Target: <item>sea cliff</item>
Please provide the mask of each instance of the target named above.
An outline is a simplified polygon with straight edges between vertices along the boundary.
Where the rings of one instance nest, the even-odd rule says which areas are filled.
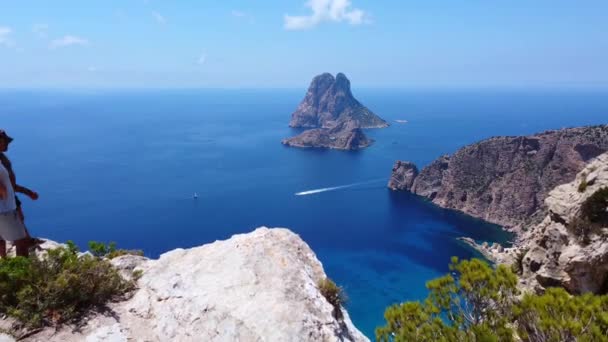
[[[387,122],[379,117],[366,107],[356,100],[351,91],[351,84],[349,79],[342,73],[338,73],[335,77],[329,73],[325,73],[314,77],[309,87],[306,95],[293,114],[290,123],[290,127],[315,128],[333,128],[342,123],[350,123],[353,127],[362,128],[382,128],[388,126]]]
[[[452,155],[441,156],[419,172],[413,163],[396,161],[388,186],[392,190],[408,191],[426,198],[441,207],[458,210],[515,231],[517,239],[512,247],[506,248],[498,244],[480,244],[466,237],[461,240],[479,250],[487,258],[497,263],[512,265],[520,275],[520,286],[525,289],[540,292],[551,286],[560,286],[575,294],[589,292],[608,293],[608,198],[590,199],[599,196],[598,191],[608,187],[608,135],[608,125],[601,125],[549,131],[529,136],[491,138],[462,148]],[[594,207],[604,219],[596,223],[583,208]]]
[[[503,248],[497,245],[477,244],[471,240],[465,241],[479,250],[489,259],[499,263],[512,264],[519,274],[522,287],[539,293],[548,287],[560,286],[575,294],[588,292],[597,293],[608,293],[608,197],[600,198],[595,202],[591,202],[598,192],[608,188],[608,153],[605,153],[590,162],[575,178],[572,182],[558,186],[550,192],[545,200],[547,214],[541,222],[522,233],[513,247]],[[590,203],[604,213],[604,218],[599,220],[588,217],[585,207],[589,207]]]
[[[194,248],[172,250],[155,259],[129,255],[116,258],[110,261],[127,276],[139,269],[143,274],[138,281],[138,288],[129,300],[109,305],[110,314],[99,314],[89,318],[78,328],[66,326],[57,331],[47,328],[27,337],[25,341],[257,341],[369,341],[353,325],[345,309],[333,307],[318,288],[318,283],[327,277],[321,264],[307,244],[297,235],[286,229],[271,229],[262,227],[251,233],[236,235],[229,239]],[[0,331],[11,323],[0,320]],[[0,335],[0,341],[11,341],[12,337]],[[47,244],[49,248],[57,245]]]
[[[442,156],[421,170],[412,183],[411,176],[403,173],[410,172],[410,168],[398,167],[406,164],[400,160],[393,169],[389,186],[392,190],[405,190],[427,198],[441,207],[457,210],[513,230],[519,230],[539,222],[547,212],[544,202],[549,192],[559,185],[572,181],[589,161],[608,150],[608,125],[564,129],[545,132],[529,136],[494,137],[462,148],[450,156]],[[407,182],[396,181],[407,178],[411,180]]]
[[[366,137],[362,129],[371,128],[381,128],[389,126],[386,122],[360,103],[352,94],[350,81],[344,74],[338,73],[335,77],[327,72],[315,77],[309,87],[306,95],[293,114],[289,126],[296,128],[313,128],[293,137],[282,140],[283,145],[297,147],[330,148],[344,150],[354,150],[364,148],[372,144],[373,140]]]

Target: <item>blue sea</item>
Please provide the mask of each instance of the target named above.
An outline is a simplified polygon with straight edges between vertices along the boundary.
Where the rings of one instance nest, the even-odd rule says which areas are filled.
[[[291,114],[305,93],[305,89],[285,90],[166,90],[0,91],[0,126],[16,138],[9,151],[20,183],[40,192],[40,201],[23,200],[28,225],[34,235],[60,241],[73,240],[84,249],[89,240],[116,241],[121,248],[143,249],[152,258],[174,248],[197,246],[262,226],[291,228],[314,249],[329,276],[346,289],[349,298],[348,309],[355,324],[371,338],[375,328],[383,323],[383,310],[392,303],[425,298],[425,281],[446,273],[451,255],[467,258],[477,255],[455,238],[466,235],[477,240],[507,242],[512,238],[498,227],[454,212],[440,209],[410,194],[390,192],[386,187],[395,160],[410,160],[421,166],[464,145],[496,135],[518,135],[565,127],[608,122],[608,92],[572,90],[419,90],[355,89],[355,97],[393,125],[385,129],[367,131],[377,142],[370,148],[355,152],[286,148],[279,141],[299,132],[287,126]],[[335,187],[341,188],[299,196],[295,193]],[[396,119],[409,121],[405,124],[394,123]]]

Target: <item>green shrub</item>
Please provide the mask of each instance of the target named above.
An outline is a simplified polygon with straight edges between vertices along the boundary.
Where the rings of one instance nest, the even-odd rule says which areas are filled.
[[[598,296],[590,294],[579,296],[570,296],[563,288],[550,288],[541,296],[528,294],[513,308],[514,318],[519,336],[525,341],[608,341],[608,296]]]
[[[73,243],[68,243],[67,247],[61,247],[47,252],[47,254],[39,257],[33,256],[29,258],[17,257],[0,260],[0,314],[5,314],[14,318],[24,326],[30,328],[35,328],[45,326],[55,326],[67,323],[76,322],[90,312],[96,310],[102,310],[108,302],[123,298],[126,294],[135,288],[134,282],[124,280],[113,266],[106,260],[90,255],[78,256],[78,250]]]
[[[514,274],[521,275],[523,272],[523,261],[528,251],[528,249],[523,249],[517,253],[515,262],[511,265],[511,269]]]
[[[337,319],[342,319],[343,317],[341,308],[345,303],[347,299],[344,290],[340,287],[335,284],[330,278],[326,278],[318,282],[318,287],[321,293],[334,308],[334,317]]]
[[[385,313],[386,326],[376,328],[376,340],[381,341],[470,341],[474,342],[497,341],[573,341],[608,341],[608,296],[600,296],[589,294],[581,296],[570,296],[564,289],[550,288],[542,295],[527,294],[518,300],[516,286],[517,278],[509,269],[501,265],[494,269],[481,260],[460,261],[453,259],[450,269],[454,275],[449,274],[428,282],[429,295],[424,302],[407,302],[389,307]]]
[[[508,267],[501,265],[494,270],[486,263],[478,259],[463,262],[453,257],[450,269],[456,276],[450,274],[428,282],[429,295],[424,302],[409,302],[391,306],[385,311],[386,326],[376,329],[376,339],[381,341],[513,341],[513,332],[509,325],[507,309],[511,306],[517,293],[517,278]]]
[[[598,234],[602,231],[602,228],[608,226],[608,188],[601,188],[584,201],[581,206],[581,214],[573,219],[568,223],[567,228],[572,234],[578,238],[579,242],[585,245],[591,243],[591,235]]]
[[[583,203],[581,207],[581,214],[583,218],[588,220],[589,222],[601,225],[608,225],[608,187],[605,187],[598,190],[588,198]]]
[[[578,188],[578,192],[583,193],[587,189],[588,185],[586,178],[587,177],[583,177],[583,178],[579,184]]]
[[[112,259],[120,256],[127,255],[137,255],[142,256],[144,255],[143,251],[139,250],[134,250],[116,249],[116,242],[111,242],[107,245],[103,243],[94,241],[90,241],[88,245],[89,247],[89,251],[95,256],[100,258],[104,258]]]

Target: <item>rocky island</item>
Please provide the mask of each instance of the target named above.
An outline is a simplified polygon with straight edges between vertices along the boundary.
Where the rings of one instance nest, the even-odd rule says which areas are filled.
[[[387,122],[380,118],[354,98],[348,78],[343,73],[338,73],[335,77],[327,72],[314,78],[305,97],[293,114],[289,126],[296,128],[312,128],[295,137],[285,139],[281,142],[287,146],[301,147],[330,148],[345,150],[351,150],[360,149],[368,146],[374,141],[366,137],[362,129],[388,127]]]
[[[368,138],[364,133],[361,128],[353,127],[348,123],[342,123],[332,129],[320,128],[307,130],[297,136],[282,140],[283,145],[304,148],[331,148],[343,150],[354,150],[367,147],[373,143],[373,140]]]

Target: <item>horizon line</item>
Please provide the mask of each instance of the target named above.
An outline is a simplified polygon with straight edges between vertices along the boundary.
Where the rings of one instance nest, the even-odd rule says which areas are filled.
[[[307,89],[309,85],[303,86],[263,86],[259,87],[253,86],[134,86],[79,85],[51,86],[0,86],[0,91],[4,92],[9,91],[58,91],[62,92],[67,91],[146,91],[197,90],[289,90],[298,90]],[[509,84],[486,84],[438,85],[362,85],[353,87],[353,91],[362,90],[475,90],[589,90],[604,91],[608,90],[608,81],[607,83],[591,84]]]

